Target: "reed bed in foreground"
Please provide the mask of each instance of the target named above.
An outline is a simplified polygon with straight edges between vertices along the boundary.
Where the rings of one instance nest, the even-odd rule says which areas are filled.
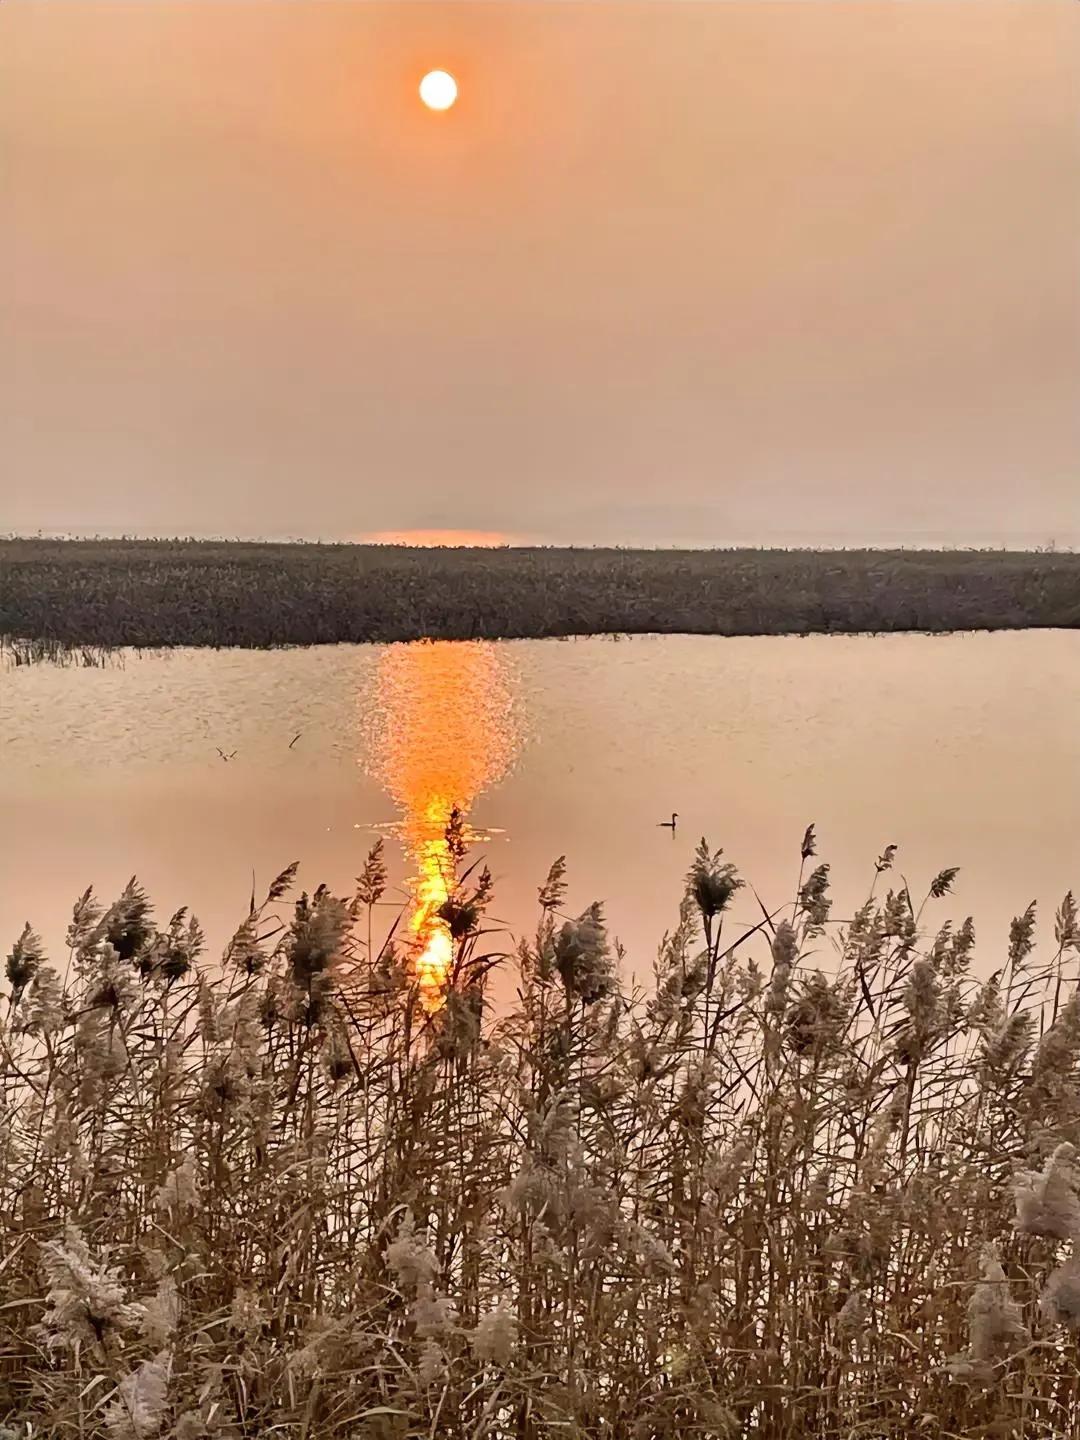
[[[1080,1001],[1074,977],[1080,928],[1070,896],[1040,952],[1032,907],[1018,918],[991,978],[973,980],[974,928],[929,923],[955,872],[938,875],[925,899],[890,886],[892,851],[880,857],[872,898],[842,926],[831,919],[827,874],[807,832],[793,901],[744,934],[724,919],[741,877],[703,842],[693,859],[677,926],[663,941],[649,993],[625,995],[599,906],[567,917],[561,861],[540,890],[537,935],[506,960],[484,922],[490,879],[466,870],[442,915],[454,938],[455,965],[440,1004],[418,991],[404,947],[370,939],[386,881],[378,846],[349,898],[319,890],[287,903],[292,867],[244,919],[221,961],[204,962],[199,927],[184,911],[158,927],[137,884],[104,911],[89,892],[74,906],[67,968],[51,966],[28,929],[8,960],[10,1000],[0,1043],[4,1112],[0,1150],[0,1435],[58,1437],[461,1437],[761,1437],[1058,1437],[1079,1431],[1080,1178],[1073,1155],[1080,1125]],[[518,966],[516,999],[494,1014],[486,1003],[494,966]]]

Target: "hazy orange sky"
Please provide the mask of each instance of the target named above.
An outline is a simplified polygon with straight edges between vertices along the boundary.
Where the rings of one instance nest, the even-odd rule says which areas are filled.
[[[1071,0],[770,0],[440,4],[5,0],[0,7],[0,529],[348,536],[374,531],[468,527],[562,541],[734,543],[779,540],[1080,542],[1080,5]],[[458,76],[461,101],[445,116],[424,112],[415,94],[421,74],[437,65]]]

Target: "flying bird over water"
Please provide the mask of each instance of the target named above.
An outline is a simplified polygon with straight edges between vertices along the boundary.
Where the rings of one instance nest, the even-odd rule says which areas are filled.
[[[230,761],[235,757],[238,752],[235,750],[227,755],[220,747],[216,747],[217,752],[223,761],[226,762]]]

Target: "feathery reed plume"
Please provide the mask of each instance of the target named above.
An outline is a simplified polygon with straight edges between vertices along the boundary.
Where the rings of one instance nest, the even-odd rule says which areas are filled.
[[[1041,1171],[1021,1171],[1014,1177],[1013,1190],[1016,1206],[1016,1229],[1025,1234],[1063,1240],[1080,1239],[1080,1173],[1074,1163],[1076,1151],[1072,1144],[1064,1142],[1056,1148]]]
[[[383,839],[379,837],[368,853],[361,874],[357,880],[356,897],[362,905],[370,907],[379,903],[385,893],[388,881],[388,873],[385,861]]]
[[[875,866],[876,873],[880,874],[892,868],[898,850],[898,846],[894,844],[889,844],[885,848],[877,860]]]
[[[801,886],[799,894],[799,907],[805,917],[806,935],[816,935],[822,933],[828,920],[832,902],[828,893],[830,865],[823,863],[814,869]]]
[[[69,1223],[64,1238],[46,1242],[42,1248],[41,1269],[48,1288],[45,1311],[39,1327],[49,1350],[76,1350],[84,1346],[93,1354],[105,1356],[124,1332],[138,1326],[144,1316],[142,1307],[127,1301],[119,1267],[109,1265],[106,1258],[95,1257],[77,1225]]]
[[[160,1433],[166,1417],[168,1386],[172,1357],[164,1350],[151,1360],[146,1360],[120,1383],[116,1399],[106,1408],[104,1416],[107,1431],[112,1440],[149,1440]]]
[[[1020,1308],[1010,1294],[1008,1280],[995,1246],[985,1243],[980,1254],[979,1277],[968,1306],[969,1344],[967,1351],[949,1361],[950,1373],[957,1379],[970,1379],[989,1384],[994,1377],[996,1365],[1030,1341],[1030,1335],[1023,1322]]]
[[[940,899],[951,891],[953,883],[959,872],[959,867],[949,867],[937,874],[929,886],[929,895],[935,899]]]
[[[1080,1259],[1071,1258],[1054,1270],[1048,1278],[1040,1297],[1040,1312],[1046,1323],[1062,1325],[1073,1330],[1080,1329]]]
[[[45,959],[44,950],[40,938],[27,922],[9,954],[6,964],[6,977],[11,986],[9,1002],[12,1009],[18,1006],[23,994]]]
[[[551,866],[544,884],[538,890],[539,903],[543,910],[559,910],[565,901],[566,889],[566,856],[559,856]]]
[[[784,1014],[787,1004],[788,992],[798,952],[798,941],[794,930],[788,921],[781,921],[777,927],[771,948],[773,969],[764,1007],[766,1015],[779,1016]]]
[[[119,898],[103,917],[104,938],[112,947],[121,961],[129,961],[134,959],[152,934],[152,908],[145,892],[133,876]]]
[[[733,864],[721,860],[722,850],[710,853],[707,843],[702,839],[695,853],[694,860],[687,878],[688,889],[699,909],[706,927],[727,909],[736,892],[744,883],[738,876]]]
[[[505,1369],[512,1363],[518,1341],[518,1327],[516,1317],[508,1310],[501,1305],[481,1316],[469,1337],[470,1345],[475,1356],[485,1363]]]
[[[565,921],[555,939],[554,952],[556,965],[568,998],[580,1001],[587,1005],[595,1003],[611,993],[615,984],[613,963],[600,904],[594,901],[577,919]]]

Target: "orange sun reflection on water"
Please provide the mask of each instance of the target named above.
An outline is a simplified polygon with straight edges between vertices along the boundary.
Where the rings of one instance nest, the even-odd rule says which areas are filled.
[[[515,708],[515,673],[510,655],[489,642],[437,642],[391,645],[381,653],[376,672],[376,706],[371,751],[374,771],[402,811],[401,837],[416,871],[409,925],[415,952],[414,966],[426,1007],[438,1007],[455,954],[447,923],[437,913],[452,892],[454,866],[444,835],[453,810],[466,817],[479,795],[502,778],[514,760],[520,743]]]

